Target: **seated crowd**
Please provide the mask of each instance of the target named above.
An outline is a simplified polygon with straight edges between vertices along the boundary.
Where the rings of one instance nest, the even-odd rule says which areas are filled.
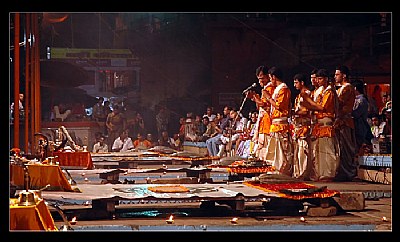
[[[170,135],[168,131],[168,117],[166,109],[162,108],[156,118],[157,126],[157,133],[152,134],[146,126],[141,113],[130,110],[125,106],[114,105],[111,112],[105,112],[103,108],[106,104],[103,99],[99,97],[99,102],[94,106],[91,119],[103,124],[101,129],[96,135],[96,140],[91,150],[94,153],[117,152],[125,152],[149,149],[158,146],[167,147],[179,151],[183,151],[183,145],[196,145],[200,143],[199,147],[206,147],[208,156],[213,157],[238,156],[244,159],[254,157],[264,161],[279,160],[274,157],[265,160],[262,156],[266,154],[278,154],[268,150],[272,145],[266,147],[262,142],[271,144],[279,136],[268,135],[269,139],[261,138],[260,112],[253,110],[247,114],[242,113],[238,110],[227,105],[219,112],[213,112],[212,107],[207,107],[206,111],[202,114],[187,112],[185,116],[179,119],[179,127]],[[357,160],[363,153],[376,153],[369,141],[383,143],[391,143],[392,132],[391,121],[392,104],[390,99],[378,113],[365,115],[368,108],[364,108],[363,123],[367,123],[365,133],[370,132],[372,138],[367,138],[355,146],[356,154],[351,156],[352,160]],[[323,180],[330,181],[336,178],[332,176],[327,179],[319,177],[302,177],[300,172],[295,173],[296,163],[309,157],[298,155],[299,147],[306,142],[306,137],[301,137],[299,131],[303,127],[324,127],[327,123],[315,123],[311,115],[309,122],[301,122],[300,108],[295,107],[287,114],[288,136],[282,136],[283,145],[289,144],[298,149],[290,153],[293,157],[286,156],[293,160],[293,177],[305,180]],[[72,106],[61,103],[53,107],[54,115],[54,121],[62,121],[71,120],[72,116],[76,118],[86,117],[85,108],[79,103]],[[351,115],[356,120],[358,108],[362,105],[361,93],[356,89],[365,85],[360,82],[352,82],[350,88],[354,88],[357,99],[353,108]],[[75,132],[70,132],[71,138],[76,141],[76,145],[83,145],[83,141],[76,137]],[[310,132],[310,144],[316,140],[314,133]],[[300,99],[307,100],[301,91],[296,100]],[[334,154],[334,158],[340,162],[340,152]],[[301,78],[296,76],[295,83],[303,82]],[[276,147],[284,149],[279,143]],[[328,169],[321,168],[321,173]],[[272,100],[268,96],[265,100]],[[303,175],[307,171],[304,167]],[[318,76],[325,79],[327,76]],[[355,127],[360,123],[355,122]],[[390,148],[384,149],[390,152]],[[271,161],[270,164],[276,167]],[[277,123],[276,127],[282,123]]]

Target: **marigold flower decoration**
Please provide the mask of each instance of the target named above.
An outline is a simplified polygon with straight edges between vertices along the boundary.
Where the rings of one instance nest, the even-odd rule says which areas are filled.
[[[15,155],[19,156],[21,151],[19,148],[15,147],[11,149],[10,152],[15,154]]]

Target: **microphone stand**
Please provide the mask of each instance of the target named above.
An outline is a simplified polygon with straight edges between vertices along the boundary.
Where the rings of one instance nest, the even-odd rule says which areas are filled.
[[[246,102],[247,98],[246,99],[247,95],[247,91],[246,94],[246,95],[243,99],[240,107],[238,111],[238,113],[232,123],[230,127],[229,137],[228,142],[229,151],[231,150],[232,146],[232,134],[233,128],[236,122],[238,117],[239,117],[241,113],[245,102]],[[236,148],[238,148],[237,146]]]

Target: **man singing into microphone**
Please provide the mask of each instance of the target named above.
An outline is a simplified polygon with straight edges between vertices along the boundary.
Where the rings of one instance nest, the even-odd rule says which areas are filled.
[[[256,144],[251,152],[253,154],[257,157],[262,160],[266,160],[266,148],[268,143],[269,131],[271,123],[270,112],[271,104],[267,101],[266,96],[271,96],[275,89],[275,85],[272,84],[269,79],[268,68],[262,65],[256,69],[256,75],[259,83],[262,88],[262,92],[261,97],[253,91],[248,91],[246,96],[256,103],[258,110],[259,111],[255,129],[256,131],[253,138],[253,142]]]
[[[258,85],[255,83],[252,84],[252,85],[248,87],[244,90],[243,90],[242,94],[244,94],[253,88],[254,88]]]

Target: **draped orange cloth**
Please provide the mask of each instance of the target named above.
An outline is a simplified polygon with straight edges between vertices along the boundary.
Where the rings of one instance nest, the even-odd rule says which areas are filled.
[[[276,171],[276,168],[273,166],[249,166],[245,165],[245,161],[243,160],[238,160],[229,165],[225,166],[219,165],[210,165],[206,167],[211,168],[224,168],[230,173],[244,174],[259,173],[264,173]]]
[[[304,137],[308,136],[310,131],[311,131],[311,114],[309,110],[301,104],[303,99],[300,94],[296,96],[294,104],[295,116],[294,116],[292,121],[293,127],[293,135],[294,133],[296,137]],[[309,90],[306,90],[306,94],[311,98]]]
[[[298,137],[306,137],[310,131],[310,126],[304,125],[301,126],[295,127],[293,131],[297,138]]]
[[[333,120],[335,119],[334,96],[334,90],[330,88],[326,88],[322,95],[320,95],[317,99],[317,103],[321,105],[324,108],[323,111],[315,111],[315,114],[317,119],[330,118]],[[326,126],[327,125],[323,125],[316,123],[312,131],[312,136],[317,137],[333,137],[335,133],[334,134],[334,129],[332,125]]]
[[[45,187],[48,183],[50,186],[47,190],[69,191],[73,191],[71,186],[61,169],[58,165],[51,165],[36,164],[32,165],[27,165],[30,177],[30,189],[39,189]],[[13,184],[20,188],[24,188],[24,172],[23,167],[16,165],[11,165],[10,170],[10,179]]]
[[[323,198],[332,197],[338,194],[339,194],[339,192],[334,190],[324,189],[321,191],[314,192],[309,194],[286,194],[281,192],[281,190],[285,190],[283,189],[290,190],[290,189],[297,190],[302,189],[317,188],[316,186],[302,182],[294,183],[281,183],[271,184],[250,181],[242,183],[250,187],[256,188],[267,192],[271,192],[278,193],[280,197],[296,200],[299,200],[309,198]]]
[[[262,167],[228,167],[226,168],[228,172],[232,173],[243,174],[260,173],[265,173],[269,172],[276,171],[275,167],[271,166],[266,166]]]
[[[271,123],[271,119],[270,114],[269,115],[271,104],[267,101],[265,93],[263,91],[261,97],[263,104],[262,108],[265,110],[259,124],[258,132],[261,133],[265,134],[269,134],[270,130]],[[264,89],[271,97],[276,87],[271,85],[270,81]]]
[[[55,224],[50,212],[45,204],[44,200],[39,200],[36,205],[26,206],[20,206],[16,204],[18,200],[16,199],[11,199],[10,208],[10,224],[9,230],[35,230],[56,231],[58,230]]]
[[[92,158],[90,152],[53,152],[53,156],[59,156],[58,161],[60,166],[76,166],[83,167],[87,169],[93,169],[93,163]]]
[[[326,87],[322,93],[318,96],[316,102],[323,107],[323,111],[315,111],[315,114],[317,119],[321,119],[327,117],[334,119],[335,117],[335,103],[334,99],[335,97],[333,92],[336,92],[330,87]]]
[[[267,112],[265,112],[262,117],[259,124],[259,133],[262,134],[269,134],[270,130],[271,123],[271,119],[269,113]]]
[[[273,109],[271,116],[272,121],[271,122],[275,119],[283,117],[287,117],[289,116],[290,108],[291,96],[291,92],[289,88],[285,87],[284,87],[279,90],[278,95],[274,98],[276,106],[277,107]],[[289,125],[288,123],[284,124],[275,124],[271,123],[270,129],[270,133],[273,132],[288,132],[289,130]]]

